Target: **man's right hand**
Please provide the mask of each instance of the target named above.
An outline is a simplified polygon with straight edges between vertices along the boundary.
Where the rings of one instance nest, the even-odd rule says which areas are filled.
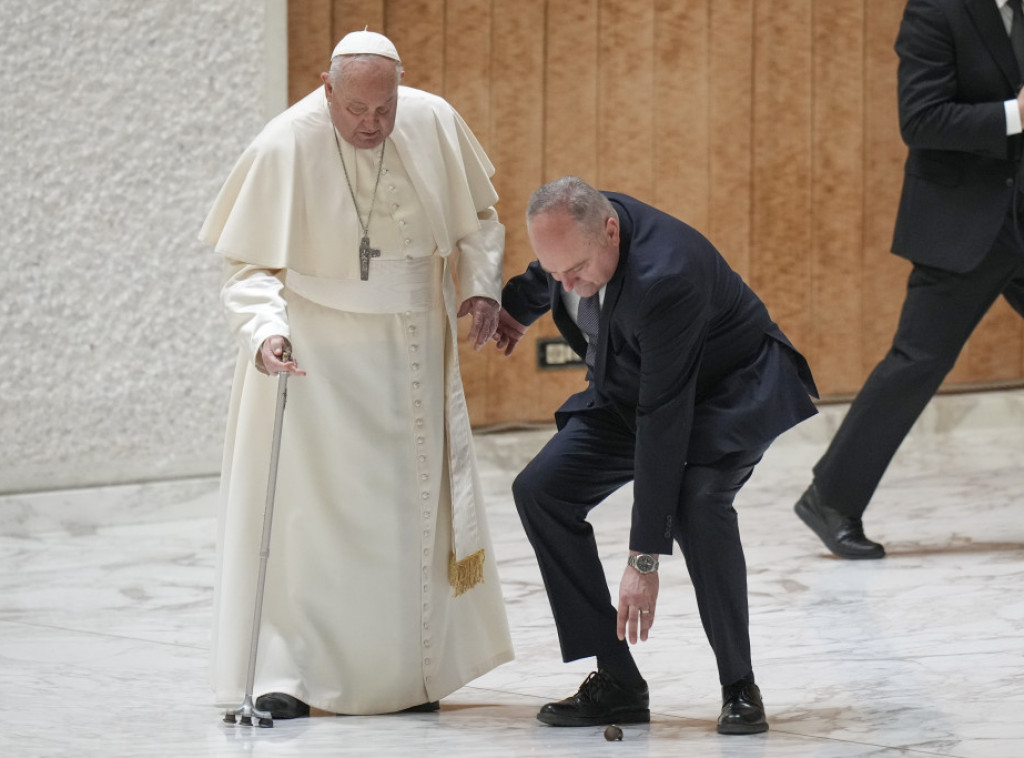
[[[272,376],[285,372],[292,375],[303,376],[307,373],[299,368],[296,361],[291,357],[291,344],[285,336],[275,335],[265,339],[261,346],[257,368],[262,372]]]
[[[527,328],[512,317],[508,313],[505,309],[502,309],[499,314],[498,326],[492,338],[497,344],[497,348],[504,351],[506,356],[511,354],[520,340],[525,336]]]

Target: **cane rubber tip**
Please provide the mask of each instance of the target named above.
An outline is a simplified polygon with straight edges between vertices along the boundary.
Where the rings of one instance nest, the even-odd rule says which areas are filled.
[[[604,731],[604,738],[608,741],[621,741],[623,738],[623,732],[617,725],[608,725]]]

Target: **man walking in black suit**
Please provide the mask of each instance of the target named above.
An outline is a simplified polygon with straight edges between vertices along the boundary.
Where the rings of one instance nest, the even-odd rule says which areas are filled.
[[[892,348],[867,379],[825,454],[814,468],[814,479],[794,510],[836,556],[851,559],[883,558],[885,548],[865,536],[861,518],[884,472],[906,434],[953,366],[968,336],[1001,293],[1018,313],[1024,313],[1024,245],[1020,226],[1024,219],[1019,196],[1024,58],[1024,16],[1020,0],[912,0],[907,4],[897,40],[900,126],[909,150],[892,251],[914,263]]]
[[[745,563],[733,500],[776,435],[816,412],[808,394],[817,394],[806,363],[770,318],[763,304],[704,237],[682,222],[626,195],[599,192],[575,177],[565,177],[538,189],[527,211],[528,232],[537,260],[504,287],[497,346],[511,352],[529,325],[550,309],[561,333],[588,365],[588,389],[569,398],[556,413],[557,432],[514,482],[513,493],[525,530],[536,553],[554,615],[564,661],[596,656],[597,668],[572,697],[543,706],[537,718],[556,727],[649,721],[649,692],[625,641],[646,640],[657,613],[659,555],[671,553],[673,539],[680,544],[695,591],[702,622],[716,657],[724,699],[717,730],[724,734],[750,734],[769,729],[751,665]],[[632,480],[634,505],[617,611],[611,599],[587,513],[611,493]]]

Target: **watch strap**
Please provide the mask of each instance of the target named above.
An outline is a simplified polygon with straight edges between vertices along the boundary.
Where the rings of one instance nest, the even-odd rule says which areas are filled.
[[[626,564],[643,574],[653,573],[657,571],[659,567],[659,558],[657,555],[640,553],[636,555],[630,555]]]

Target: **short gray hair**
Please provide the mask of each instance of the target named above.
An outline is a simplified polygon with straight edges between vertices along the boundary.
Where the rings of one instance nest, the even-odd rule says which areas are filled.
[[[603,230],[608,217],[618,218],[614,208],[605,196],[576,176],[564,176],[537,189],[530,198],[527,209],[527,222],[540,213],[562,210],[568,214],[582,230],[600,234]]]
[[[343,75],[344,69],[349,63],[362,60],[377,59],[387,60],[395,65],[397,79],[401,82],[401,77],[404,70],[401,62],[373,54],[361,54],[350,54],[338,55],[332,58],[328,74],[328,78],[332,86],[335,86],[339,80]]]

